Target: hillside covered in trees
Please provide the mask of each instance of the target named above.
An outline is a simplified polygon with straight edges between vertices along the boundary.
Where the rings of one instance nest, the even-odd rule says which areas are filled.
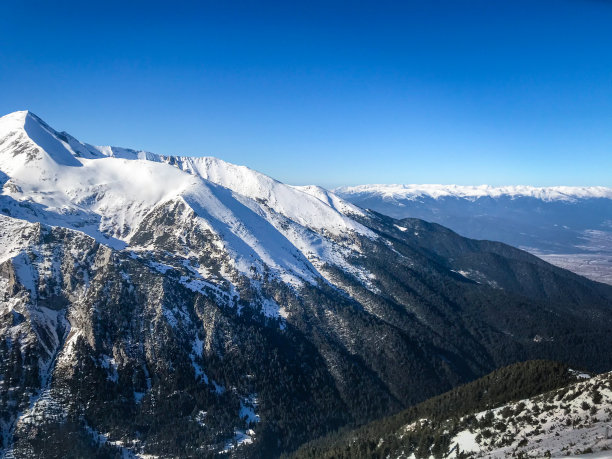
[[[316,458],[371,458],[404,457],[428,458],[457,457],[545,457],[575,454],[612,449],[612,373],[606,373],[595,377],[570,369],[565,365],[555,362],[538,360],[515,364],[495,371],[477,380],[454,389],[394,415],[368,424],[358,429],[339,432],[306,444],[290,457],[295,459]]]

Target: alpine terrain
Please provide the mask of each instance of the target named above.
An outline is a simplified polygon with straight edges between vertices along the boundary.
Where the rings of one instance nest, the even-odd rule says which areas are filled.
[[[612,458],[612,373],[606,373],[592,377],[555,362],[530,361],[498,370],[478,380],[431,399],[391,417],[376,421],[357,430],[329,436],[305,445],[295,454],[293,458],[427,458],[432,457],[485,458],[507,458],[585,457]]]
[[[26,110],[0,117],[0,447],[6,457],[202,457],[215,456],[275,457],[338,428],[355,426],[396,412],[519,360],[549,359],[594,372],[612,370],[612,288],[551,265],[530,254],[501,243],[467,239],[439,225],[416,219],[399,220],[360,208],[319,187],[288,186],[255,171],[217,159],[165,156],[121,148],[92,146],[54,129]]]
[[[601,282],[612,284],[612,189],[603,187],[571,187],[567,186],[547,187],[515,186],[497,187],[485,186],[429,185],[363,185],[336,189],[334,193],[354,204],[380,212],[398,219],[412,217],[442,224],[467,237],[500,241],[526,250],[556,265]]]

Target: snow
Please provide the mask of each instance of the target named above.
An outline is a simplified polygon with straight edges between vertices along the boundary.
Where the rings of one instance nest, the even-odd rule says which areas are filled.
[[[499,288],[499,285],[494,281],[489,279],[481,272],[477,270],[454,270],[450,270],[466,278],[479,284],[485,283],[494,288]]]
[[[263,203],[278,213],[309,228],[328,230],[334,234],[339,234],[347,230],[353,230],[365,235],[374,236],[372,232],[358,223],[345,216],[343,212],[351,211],[355,213],[363,214],[358,208],[344,201],[328,192],[329,198],[321,199],[321,192],[317,197],[309,187],[294,187],[284,184],[265,175],[244,166],[234,165],[213,157],[194,158],[190,157],[177,157],[173,159],[176,166],[184,170],[229,189],[239,194]]]
[[[253,443],[255,436],[255,431],[249,427],[253,424],[260,422],[260,418],[258,414],[256,414],[257,400],[256,394],[250,394],[249,396],[241,399],[240,406],[239,416],[246,424],[247,428],[243,429],[235,428],[233,438],[226,441],[225,445],[221,452],[226,453],[230,452],[234,449],[238,448],[243,445]]]
[[[465,430],[456,435],[451,441],[451,445],[457,444],[458,449],[463,452],[480,452],[480,447],[476,440],[476,433],[470,432],[469,430]]]
[[[225,446],[221,452],[225,453],[231,452],[234,449],[246,444],[250,444],[253,443],[253,437],[244,430],[236,429],[234,435],[234,437],[226,442]]]
[[[289,186],[251,169],[210,157],[200,158],[165,156],[117,147],[100,147],[81,142],[65,132],[58,132],[32,113],[23,111],[0,117],[0,241],[3,245],[0,261],[12,260],[20,283],[35,297],[40,270],[32,268],[26,252],[30,235],[35,238],[40,224],[65,228],[85,234],[106,246],[125,253],[146,264],[156,273],[171,275],[170,270],[181,270],[180,282],[188,288],[206,295],[235,296],[236,273],[246,276],[256,288],[264,273],[298,289],[305,283],[316,284],[327,278],[326,265],[334,265],[352,274],[365,285],[373,288],[373,275],[349,261],[360,256],[360,237],[376,238],[376,235],[353,218],[367,215],[363,211],[329,191],[317,186]],[[173,237],[184,246],[185,266],[158,257],[161,247],[154,244],[157,237]],[[286,326],[288,310],[260,292],[256,305],[266,317],[277,319],[281,328]],[[157,229],[147,226],[153,217],[163,216],[178,208],[177,217],[144,242],[134,236]],[[190,268],[187,257],[201,258],[203,251],[223,261],[219,272],[209,273],[206,266]],[[190,246],[185,237],[192,229],[209,236],[212,242],[209,247]],[[188,320],[180,311],[164,308],[164,316],[170,326],[175,327]],[[45,276],[53,276],[58,267],[45,267]],[[169,235],[168,227],[177,229]]]
[[[324,203],[344,214],[349,215],[353,214],[363,216],[365,215],[362,209],[342,199],[335,194],[321,187],[313,185],[309,185],[305,186],[292,186],[296,189],[309,194],[315,197]]]
[[[32,298],[36,298],[37,291],[36,282],[37,273],[32,266],[28,256],[25,252],[22,252],[13,258],[13,265],[17,279],[21,285],[22,285],[29,291]]]
[[[36,230],[35,226],[30,223],[0,214],[0,239],[2,242],[2,253],[0,253],[0,263],[13,258],[28,246],[30,239],[35,236]]]
[[[194,369],[195,377],[196,380],[202,380],[205,384],[209,384],[209,379],[207,375],[204,371],[199,364],[198,365],[192,357],[192,365]]]
[[[201,187],[194,188],[188,191],[183,198],[188,206],[194,210],[196,214],[207,222],[216,234],[220,236],[231,252],[236,268],[241,272],[248,275],[251,271],[254,261],[261,263],[279,272],[287,273],[298,279],[313,279],[316,275],[316,271],[300,251],[263,215],[241,202],[227,189],[212,186],[207,188]]]
[[[258,404],[257,396],[256,394],[252,394],[247,397],[241,399],[240,404],[239,418],[244,419],[247,424],[260,422],[260,416],[256,413],[256,409]]]
[[[219,395],[223,394],[225,391],[226,390],[224,386],[218,384],[216,381],[212,380],[212,383],[215,388],[215,392]]]
[[[24,129],[30,139],[44,150],[50,157],[54,161],[59,165],[75,167],[81,167],[82,165],[74,156],[74,152],[70,151],[66,144],[55,137],[48,127],[32,114],[28,112],[24,117]]]
[[[527,453],[527,457],[544,457],[548,451],[555,457],[564,457],[590,449],[596,452],[612,448],[612,416],[612,386],[610,386],[610,373],[592,377],[586,374],[570,370],[581,381],[569,386],[566,391],[554,391],[549,394],[527,399],[488,411],[477,413],[476,418],[481,419],[489,413],[493,415],[492,425],[503,424],[504,430],[495,434],[488,440],[475,441],[481,430],[463,430],[457,433],[451,442],[452,447],[457,443],[461,451],[478,453],[490,458],[499,458],[508,457],[519,450]],[[597,404],[592,400],[596,387],[602,398]],[[520,414],[503,417],[504,407]],[[611,457],[609,451],[605,451],[594,457]],[[517,410],[518,406],[523,406],[523,410]],[[519,447],[521,441],[526,442]],[[505,438],[510,439],[504,444]]]
[[[117,384],[119,377],[117,369],[117,364],[114,358],[102,353],[100,363],[101,367],[106,369],[108,374],[107,379]]]
[[[196,414],[195,418],[196,422],[202,427],[204,427],[206,426],[205,421],[207,414],[207,412],[202,410],[201,410]]]
[[[151,459],[159,457],[157,456],[137,453],[133,449],[139,449],[140,441],[131,439],[125,440],[110,440],[110,434],[101,433],[94,429],[85,422],[85,428],[94,441],[99,444],[109,444],[119,449],[122,459]]]
[[[417,199],[421,197],[426,197],[437,199],[445,197],[468,198],[475,199],[485,197],[492,197],[496,198],[501,196],[516,197],[531,197],[547,201],[559,200],[564,201],[573,201],[577,199],[598,198],[612,199],[612,188],[600,186],[584,187],[560,186],[540,187],[516,185],[510,186],[495,186],[485,185],[473,186],[430,184],[371,184],[336,188],[334,191],[341,196],[346,196],[358,194],[368,194],[381,196],[388,199]]]
[[[169,265],[163,263],[152,261],[148,261],[148,265],[156,271],[162,274],[164,274],[173,269],[173,267]]]
[[[202,357],[204,342],[198,337],[196,337],[192,345],[192,352],[190,353],[190,357],[194,371],[196,380],[202,380],[205,384],[209,384],[209,379],[207,375],[202,368],[196,361],[197,357]]]
[[[215,158],[166,157],[145,152],[112,147],[96,147],[82,143],[65,133],[58,133],[30,112],[17,112],[0,118],[0,171],[8,184],[0,196],[0,208],[10,215],[23,220],[70,228],[87,234],[103,244],[116,249],[122,249],[130,245],[131,238],[143,222],[155,209],[180,201],[193,210],[199,225],[219,236],[223,250],[231,254],[229,258],[239,272],[250,276],[253,266],[259,273],[264,265],[272,269],[286,282],[298,286],[304,281],[315,283],[320,274],[316,266],[330,263],[343,266],[348,255],[359,250],[357,246],[342,247],[327,237],[341,238],[352,233],[376,238],[369,229],[352,219],[349,215],[363,215],[363,211],[321,187],[297,187],[286,185],[247,167],[234,165]],[[160,264],[152,266],[163,272],[165,267]]]
[[[71,364],[72,359],[75,354],[75,346],[79,336],[83,335],[81,331],[71,327],[66,340],[64,344],[63,348],[59,357],[59,362],[64,363]]]
[[[288,315],[285,309],[280,307],[275,301],[269,299],[265,299],[262,303],[262,310],[263,314],[267,317],[274,318],[280,318],[278,317],[286,318]]]
[[[204,341],[202,340],[198,337],[196,337],[193,343],[192,348],[193,352],[196,356],[200,357],[202,356],[203,350]]]
[[[573,374],[576,378],[583,379],[590,379],[591,377],[591,375],[587,373],[586,373],[571,369],[569,369],[569,372]]]

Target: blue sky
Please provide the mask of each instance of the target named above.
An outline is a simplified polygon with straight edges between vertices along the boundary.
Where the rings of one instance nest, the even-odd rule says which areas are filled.
[[[144,149],[164,154],[211,155],[252,167],[286,182],[297,184],[316,183],[327,187],[364,183],[420,183],[568,185],[612,185],[612,1],[599,0],[467,0],[272,2],[128,2],[59,2],[20,1],[3,4],[0,20],[0,113],[29,108],[59,130],[66,130],[83,141]]]

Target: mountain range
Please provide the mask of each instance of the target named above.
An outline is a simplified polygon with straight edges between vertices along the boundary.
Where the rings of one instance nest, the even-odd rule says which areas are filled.
[[[612,189],[604,187],[574,187],[564,186],[548,187],[514,186],[497,187],[487,186],[427,185],[361,185],[334,189],[335,193],[353,204],[398,218],[419,218],[444,225],[467,237],[500,241],[526,250],[554,264],[595,280],[612,284]]]
[[[503,243],[468,239],[440,225],[413,218],[399,219],[359,207],[318,186],[288,186],[261,173],[214,158],[167,156],[121,148],[92,146],[53,128],[26,110],[0,117],[0,409],[1,447],[6,457],[209,457],[218,456],[273,457],[338,428],[357,425],[400,410],[513,362],[537,358],[554,359],[595,372],[612,370],[612,287],[584,278]]]

